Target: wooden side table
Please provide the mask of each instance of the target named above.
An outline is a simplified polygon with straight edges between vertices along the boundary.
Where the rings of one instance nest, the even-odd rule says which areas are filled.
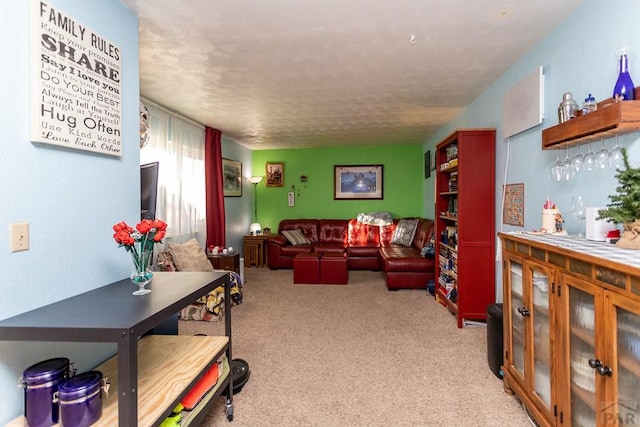
[[[264,267],[267,263],[267,254],[265,240],[272,236],[271,234],[263,234],[259,235],[250,235],[244,236],[244,262],[245,268],[249,268],[253,266],[258,267]]]
[[[214,269],[219,270],[230,270],[240,274],[240,254],[238,253],[228,255],[218,254],[217,255],[209,254],[207,256],[212,265]]]

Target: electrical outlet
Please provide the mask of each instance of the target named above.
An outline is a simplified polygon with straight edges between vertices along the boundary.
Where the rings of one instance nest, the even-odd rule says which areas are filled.
[[[14,223],[10,224],[10,251],[13,252],[28,250],[29,248],[29,223]]]

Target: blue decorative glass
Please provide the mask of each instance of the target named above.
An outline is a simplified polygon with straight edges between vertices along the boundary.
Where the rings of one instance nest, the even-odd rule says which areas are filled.
[[[132,293],[135,295],[145,295],[151,292],[151,290],[144,287],[152,280],[153,273],[150,269],[150,267],[153,251],[143,251],[141,246],[136,250],[132,250],[131,253],[134,261],[135,271],[131,274],[130,278],[132,282],[138,285],[139,289]]]
[[[628,68],[628,59],[626,54],[622,54],[620,57],[619,72],[618,78],[614,87],[613,93],[612,98],[613,96],[614,101],[631,100],[635,100],[634,88],[634,84],[629,73]]]

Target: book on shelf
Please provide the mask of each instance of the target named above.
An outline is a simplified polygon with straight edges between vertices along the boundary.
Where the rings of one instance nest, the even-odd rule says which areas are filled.
[[[450,172],[449,177],[449,184],[448,182],[449,191],[457,191],[458,189],[458,172],[456,171],[452,171],[454,172]]]

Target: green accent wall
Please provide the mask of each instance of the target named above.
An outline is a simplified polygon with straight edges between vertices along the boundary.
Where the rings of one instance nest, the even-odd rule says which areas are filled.
[[[253,151],[253,165],[252,176],[265,176],[267,162],[284,163],[284,187],[266,187],[266,177],[257,186],[257,197],[258,219],[263,228],[268,227],[275,231],[281,219],[313,218],[336,219],[354,218],[358,213],[364,212],[389,211],[395,218],[415,216],[422,216],[423,208],[423,145],[377,145],[372,146],[330,147],[299,149],[262,150]],[[334,165],[376,165],[383,164],[383,200],[334,200]],[[295,207],[288,207],[288,192],[292,191],[292,185],[295,186]],[[300,175],[306,175],[308,180],[305,184],[300,181]]]

